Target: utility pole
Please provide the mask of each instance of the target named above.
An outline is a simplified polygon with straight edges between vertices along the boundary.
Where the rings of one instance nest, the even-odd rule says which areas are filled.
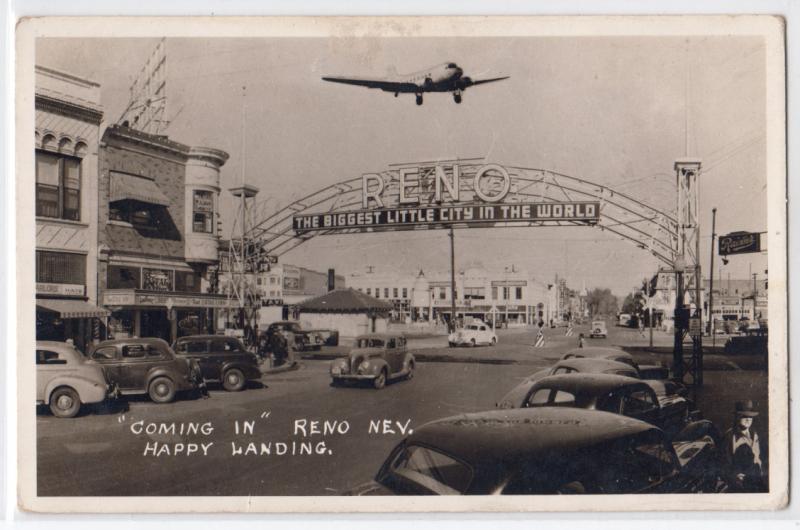
[[[712,353],[714,352],[715,346],[715,333],[714,324],[713,301],[714,264],[714,246],[716,234],[715,233],[715,228],[716,206],[712,210],[712,235],[711,246],[710,269],[709,300],[709,326],[712,342]]]
[[[451,313],[450,330],[451,332],[455,330],[456,311],[456,295],[455,272],[454,235],[454,230],[451,225],[449,232],[450,244],[451,270]]]

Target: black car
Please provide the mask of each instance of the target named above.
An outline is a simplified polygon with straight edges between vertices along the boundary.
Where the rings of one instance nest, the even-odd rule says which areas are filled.
[[[578,373],[574,374],[549,376],[539,380],[531,386],[529,391],[520,402],[511,405],[520,408],[531,408],[553,406],[600,410],[620,414],[651,423],[669,433],[675,433],[681,430],[690,420],[693,415],[687,400],[677,395],[659,396],[649,381],[611,374]]]
[[[257,357],[246,350],[242,343],[237,338],[212,335],[195,335],[178,338],[173,348],[178,355],[196,362],[200,368],[205,381],[220,381],[224,389],[230,391],[239,391],[245,388],[248,380],[260,380],[262,374],[259,368]]]
[[[358,487],[348,493],[356,495],[407,495],[576,494],[687,493],[719,491],[719,454],[713,439],[701,430],[688,427],[686,436],[669,440],[663,431],[647,423],[616,414],[592,410],[548,407],[536,409],[521,409],[464,414],[431,422],[417,429],[393,450],[372,482]]]
[[[88,357],[102,367],[110,384],[116,384],[121,395],[147,393],[153,402],[166,403],[174,400],[178,392],[195,389],[203,383],[199,365],[190,360],[176,356],[166,341],[155,338],[109,340],[100,342],[90,350]]]

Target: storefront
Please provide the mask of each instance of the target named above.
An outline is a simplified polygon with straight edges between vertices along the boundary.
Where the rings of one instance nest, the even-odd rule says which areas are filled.
[[[108,320],[108,338],[153,337],[161,338],[171,343],[178,337],[197,334],[215,333],[216,315],[226,309],[228,301],[226,295],[212,294],[190,294],[174,292],[157,292],[139,289],[108,289],[104,294],[103,304],[112,311]]]

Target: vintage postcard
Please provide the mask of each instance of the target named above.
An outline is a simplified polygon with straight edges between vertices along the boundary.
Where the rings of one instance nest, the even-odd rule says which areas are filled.
[[[353,512],[779,509],[788,503],[788,419],[784,24],[780,17],[120,18],[43,18],[22,20],[17,29],[17,341],[19,506],[38,512]]]

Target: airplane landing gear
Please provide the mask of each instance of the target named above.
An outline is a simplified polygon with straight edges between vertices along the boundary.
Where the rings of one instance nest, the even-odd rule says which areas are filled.
[[[397,97],[399,96],[399,92],[395,92],[394,95],[394,97],[398,98]]]
[[[422,105],[423,103],[423,98],[422,94],[416,94],[416,104],[418,105]]]
[[[460,104],[462,102],[462,98],[461,91],[456,91],[453,93],[453,97],[456,104]]]

